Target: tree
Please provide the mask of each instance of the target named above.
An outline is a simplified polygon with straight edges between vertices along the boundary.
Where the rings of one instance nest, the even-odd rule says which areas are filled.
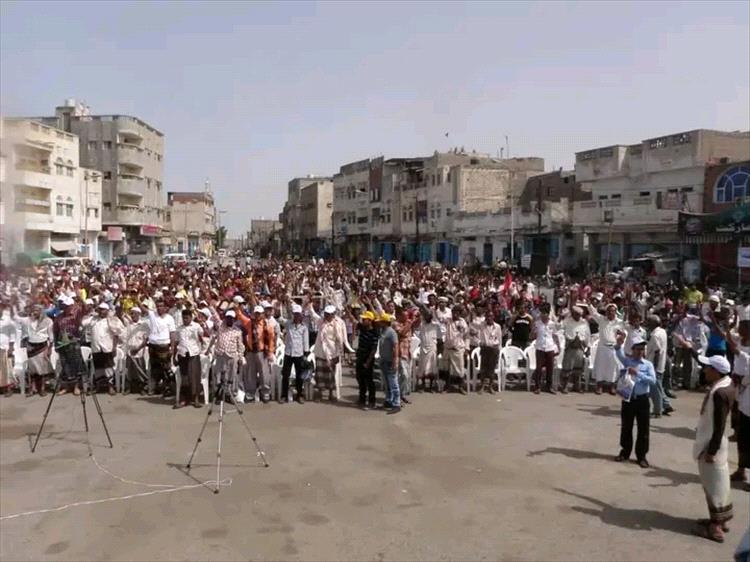
[[[215,237],[215,245],[217,249],[223,247],[226,241],[227,231],[226,227],[222,226],[216,230]]]

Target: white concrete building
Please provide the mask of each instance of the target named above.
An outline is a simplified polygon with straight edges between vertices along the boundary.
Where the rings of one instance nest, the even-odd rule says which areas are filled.
[[[333,176],[333,219],[335,239],[335,257],[351,260],[367,259],[370,254],[371,233],[370,186],[370,159],[366,159],[340,166],[340,171]]]
[[[200,192],[168,192],[167,199],[171,240],[170,251],[194,255],[213,256],[216,230],[216,210],[213,196],[207,186],[205,190]]]
[[[2,130],[2,153],[5,161],[2,185],[3,216],[3,258],[6,263],[22,252],[35,253],[42,252],[60,255],[81,255],[95,258],[101,226],[101,173],[79,167],[79,140],[76,135],[27,119],[5,119]]]
[[[333,202],[333,183],[330,178],[322,178],[303,187],[300,192],[300,233],[303,250],[303,255],[326,257],[330,255],[331,249]]]
[[[729,161],[747,160],[750,156],[750,133],[706,130],[693,130],[645,140],[635,145],[615,145],[576,153],[576,177],[584,191],[591,191],[592,201],[577,203],[572,210],[571,222],[578,233],[585,234],[590,251],[589,260],[592,266],[600,268],[607,263],[612,267],[623,264],[626,260],[648,251],[662,251],[675,254],[682,253],[689,257],[697,257],[695,246],[681,245],[677,230],[678,211],[702,212],[705,171],[708,164]]]

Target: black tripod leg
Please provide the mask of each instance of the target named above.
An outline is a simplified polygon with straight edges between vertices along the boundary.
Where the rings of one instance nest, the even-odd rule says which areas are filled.
[[[81,390],[80,396],[83,413],[84,422],[85,428],[85,430],[88,434],[89,430],[89,427],[87,419],[87,415],[85,401],[86,387],[84,386]]]
[[[222,395],[220,403],[219,422],[218,440],[217,457],[216,480],[216,488],[214,491],[215,494],[218,494],[220,490],[220,475],[221,453],[222,442],[223,428],[224,404],[224,398]]]
[[[56,380],[56,383],[46,410],[44,414],[42,422],[39,429],[33,446],[32,447],[31,452],[34,453],[39,440],[49,412],[53,403],[54,399],[58,392],[60,384],[59,376]]]
[[[211,401],[210,402],[206,417],[203,424],[198,436],[197,440],[186,467],[188,471],[191,469],[192,461],[199,445],[202,441],[202,436],[206,428],[208,422],[212,414],[214,403],[215,402]],[[219,383],[218,387],[217,392],[223,392],[223,383]]]
[[[104,419],[103,413],[97,396],[95,392],[92,396],[96,409],[101,421],[107,438],[109,443],[110,448],[113,448],[113,444]],[[84,411],[85,413],[85,406]]]
[[[240,408],[234,396],[235,395],[230,394],[230,399],[237,411],[239,417],[242,423],[256,448],[258,454],[261,458],[266,468],[269,467],[264,451],[260,448],[256,438],[252,432],[244,417],[244,412]]]

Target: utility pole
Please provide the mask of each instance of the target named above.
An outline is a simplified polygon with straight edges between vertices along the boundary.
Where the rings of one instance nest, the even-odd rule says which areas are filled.
[[[416,247],[416,263],[421,263],[421,246],[419,224],[420,219],[419,214],[419,202],[418,195],[415,195],[415,209],[416,229],[415,233]]]
[[[334,214],[332,210],[331,217],[331,253],[330,257],[331,259],[335,259],[335,229]]]

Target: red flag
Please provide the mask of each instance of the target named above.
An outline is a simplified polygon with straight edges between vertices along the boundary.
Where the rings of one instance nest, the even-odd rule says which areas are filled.
[[[504,282],[503,287],[503,292],[507,294],[509,292],[513,279],[511,274],[508,270],[506,273]]]

